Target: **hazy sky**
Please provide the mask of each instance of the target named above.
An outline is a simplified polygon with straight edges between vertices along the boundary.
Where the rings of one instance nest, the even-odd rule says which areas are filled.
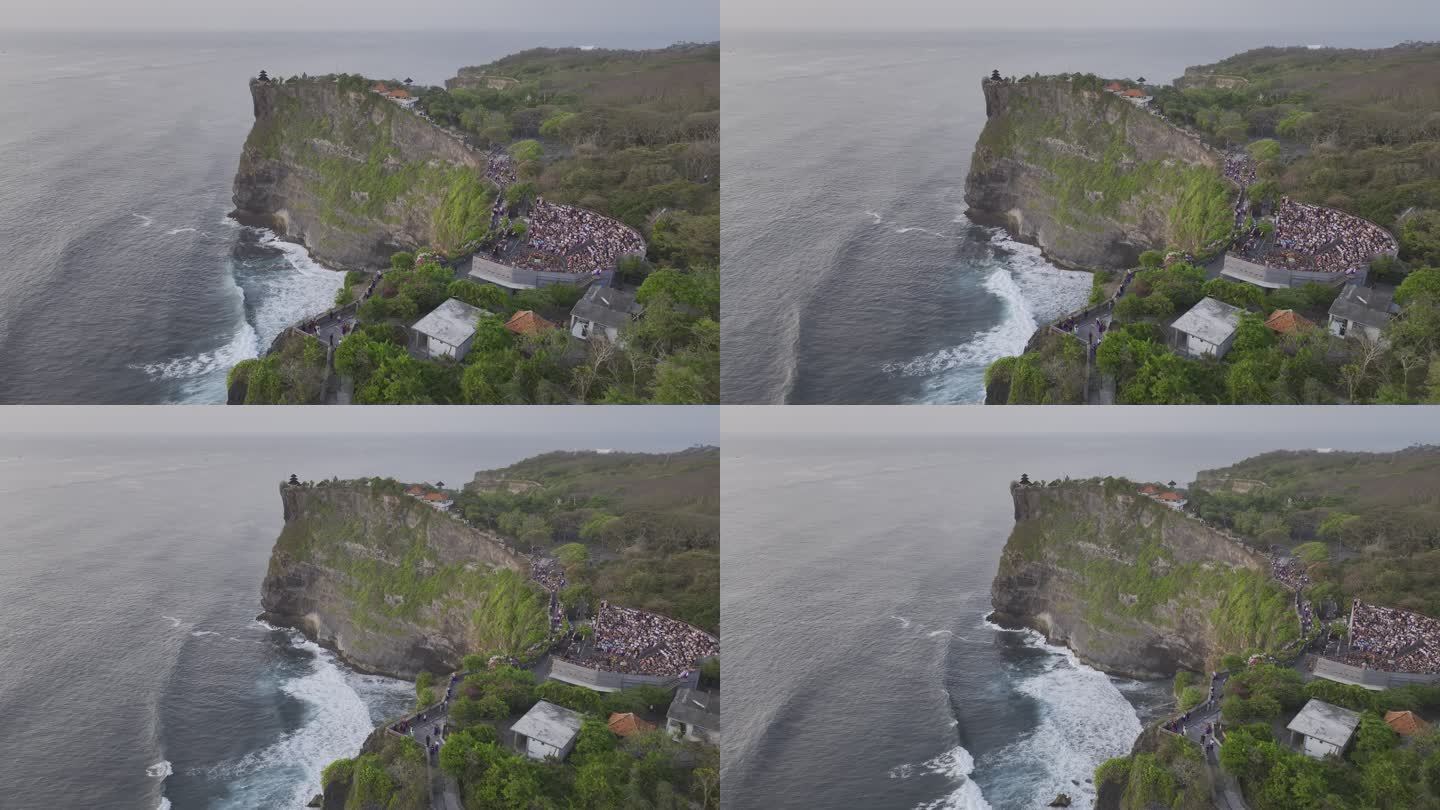
[[[1025,29],[1029,30],[1193,27],[1208,30],[1226,30],[1242,27],[1341,31],[1354,28],[1408,32],[1415,39],[1440,36],[1440,3],[1435,0],[1373,0],[1361,4],[1343,0],[1210,0],[1202,3],[1165,0],[1098,0],[1089,3],[1070,0],[1008,0],[981,2],[974,0],[888,0],[878,3],[867,0],[721,0],[721,22],[724,29],[797,30],[881,30],[934,31],[944,29]]]
[[[1183,406],[1053,407],[913,406],[761,406],[724,406],[721,417],[722,435],[834,435],[957,436],[1017,433],[1042,434],[1164,434],[1181,432],[1195,435],[1246,434],[1262,437],[1290,432],[1334,432],[1336,436],[1372,436],[1385,445],[1440,444],[1440,424],[1434,408],[1410,406],[1364,406],[1358,419],[1355,406]]]
[[[595,448],[605,447],[605,436],[652,433],[683,438],[685,444],[718,442],[719,406],[475,406],[359,407],[333,408],[306,406],[283,407],[71,406],[11,406],[0,408],[0,440],[6,435],[101,434],[189,435],[202,434],[289,434],[312,435],[367,433],[539,433],[574,437]]]
[[[577,32],[674,32],[674,36],[698,40],[714,40],[718,30],[718,0],[525,0],[521,2],[470,0],[293,0],[83,0],[48,0],[7,5],[0,29],[155,31],[262,30],[490,30]]]

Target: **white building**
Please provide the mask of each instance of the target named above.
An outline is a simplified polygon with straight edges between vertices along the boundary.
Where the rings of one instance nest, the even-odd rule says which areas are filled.
[[[691,741],[706,742],[718,746],[720,739],[720,696],[718,692],[710,692],[681,686],[677,691],[667,713],[667,730],[672,736],[684,738]]]
[[[449,357],[457,360],[463,359],[470,349],[479,319],[491,313],[453,298],[448,300],[411,326],[412,346],[422,356],[430,358]]]
[[[1317,700],[1312,698],[1286,727],[1292,734],[1292,741],[1308,756],[1319,758],[1331,755],[1340,756],[1355,733],[1360,717],[1359,713]]]
[[[543,700],[536,703],[511,729],[516,750],[535,760],[543,760],[550,758],[560,761],[565,759],[573,748],[582,724],[582,716],[577,712]]]
[[[622,327],[639,317],[643,309],[637,302],[634,294],[605,287],[591,286],[585,295],[574,307],[571,314],[570,332],[576,338],[587,340],[594,336],[600,336],[613,341],[618,339]]]
[[[1228,352],[1233,342],[1243,310],[1213,298],[1206,297],[1175,321],[1171,326],[1174,347],[1182,353],[1193,358],[1209,356],[1221,358]]]
[[[1396,309],[1393,304],[1393,292],[1355,285],[1347,285],[1330,307],[1328,326],[1330,332],[1339,337],[1358,336],[1363,335],[1378,342]]]

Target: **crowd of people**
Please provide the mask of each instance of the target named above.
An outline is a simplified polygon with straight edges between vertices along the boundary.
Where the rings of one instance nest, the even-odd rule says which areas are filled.
[[[593,622],[593,637],[586,643],[568,643],[561,657],[574,663],[603,670],[664,677],[682,675],[693,669],[701,660],[718,655],[718,642],[713,637],[685,623],[656,614],[617,606],[602,600]]]
[[[567,205],[549,203],[540,197],[530,211],[527,234],[529,246],[535,251],[555,258],[555,269],[575,273],[600,272],[614,268],[621,257],[630,254],[644,254],[644,244],[639,234],[618,221],[589,210]]]
[[[1344,657],[1348,663],[1389,671],[1440,674],[1440,620],[1403,610],[1367,604],[1355,599],[1352,612],[1349,650]]]
[[[531,560],[530,576],[548,592],[553,593],[564,589],[567,584],[564,570],[557,560],[549,558],[536,557]]]
[[[1279,582],[1293,592],[1297,592],[1309,587],[1311,580],[1299,563],[1294,558],[1271,553],[1271,575]]]
[[[1395,250],[1394,240],[1386,231],[1364,220],[1337,210],[1296,202],[1286,196],[1275,211],[1273,236],[1267,237],[1257,225],[1239,244],[1237,251],[1272,267],[1303,271],[1353,274],[1363,269],[1377,255]]]
[[[502,152],[492,151],[489,155],[484,176],[497,186],[502,189],[514,184],[518,181],[513,161],[510,156]]]
[[[1232,153],[1227,155],[1224,167],[1224,175],[1242,187],[1247,187],[1256,180],[1256,164],[1249,156],[1242,153]]]

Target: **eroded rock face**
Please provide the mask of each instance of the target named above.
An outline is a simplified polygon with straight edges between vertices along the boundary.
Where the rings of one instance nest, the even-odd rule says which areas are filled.
[[[274,624],[297,628],[313,640],[332,649],[360,669],[410,679],[423,670],[442,672],[456,669],[465,654],[495,650],[495,640],[486,637],[476,613],[487,609],[482,579],[497,569],[509,569],[522,578],[528,575],[528,559],[508,548],[498,536],[468,526],[406,495],[380,493],[359,482],[316,487],[281,486],[285,525],[274,547],[262,589],[263,619]]]
[[[1181,668],[1204,672],[1213,670],[1223,654],[1250,646],[1265,648],[1297,630],[1288,595],[1268,578],[1268,559],[1219,532],[1136,493],[1128,483],[1012,488],[1016,525],[1006,545],[992,589],[993,620],[1006,627],[1028,627],[1075,651],[1083,660],[1107,672],[1143,678],[1168,677]],[[1238,626],[1250,622],[1253,631]]]
[[[477,193],[482,181],[485,158],[428,121],[365,89],[344,89],[335,81],[318,79],[282,83],[251,81],[255,122],[243,149],[233,184],[234,217],[242,223],[270,228],[280,236],[303,244],[317,261],[337,269],[370,269],[387,264],[392,252],[430,246],[452,249],[463,237],[457,224],[443,225],[441,213],[448,199]]]
[[[1106,91],[1082,89],[1066,80],[1046,79],[1022,82],[982,82],[988,121],[975,147],[964,193],[972,221],[1003,225],[1018,238],[1040,246],[1051,259],[1066,265],[1093,269],[1131,267],[1144,250],[1166,248],[1196,251],[1207,241],[1211,229],[1224,225],[1228,206],[1213,196],[1233,194],[1223,177],[1223,156],[1178,128]],[[1210,201],[1199,211],[1187,209],[1202,199]]]

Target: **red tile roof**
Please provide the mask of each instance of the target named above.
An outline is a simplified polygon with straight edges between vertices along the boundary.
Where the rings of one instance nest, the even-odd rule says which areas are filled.
[[[1138,89],[1132,88],[1124,91],[1123,95],[1132,98],[1141,98],[1146,96],[1145,92]]]
[[[425,495],[424,500],[432,502],[441,502],[449,499],[447,495],[441,492],[433,492]]]
[[[1388,711],[1385,716],[1385,722],[1398,734],[1402,736],[1411,736],[1423,731],[1430,725],[1410,711]]]
[[[1140,490],[1141,494],[1150,495],[1154,495],[1159,492],[1158,487],[1152,484],[1147,484]]]
[[[639,718],[633,713],[611,713],[608,722],[609,729],[618,736],[625,737],[656,729],[655,725]]]
[[[506,329],[516,334],[523,335],[530,335],[556,328],[555,324],[537,315],[532,310],[522,310],[515,313],[505,324]]]
[[[1162,493],[1158,496],[1161,501],[1178,502],[1184,500],[1184,497],[1179,493],[1171,491],[1167,491]]]
[[[1291,334],[1303,330],[1314,328],[1315,324],[1289,309],[1274,311],[1265,322],[1265,326],[1278,333],[1285,334]]]
[[[423,495],[425,492],[425,488],[419,485],[412,485],[405,490],[406,494],[416,496]]]
[[[1116,81],[1112,81],[1106,85],[1105,89],[1109,91],[1121,91],[1125,88],[1120,82]]]

